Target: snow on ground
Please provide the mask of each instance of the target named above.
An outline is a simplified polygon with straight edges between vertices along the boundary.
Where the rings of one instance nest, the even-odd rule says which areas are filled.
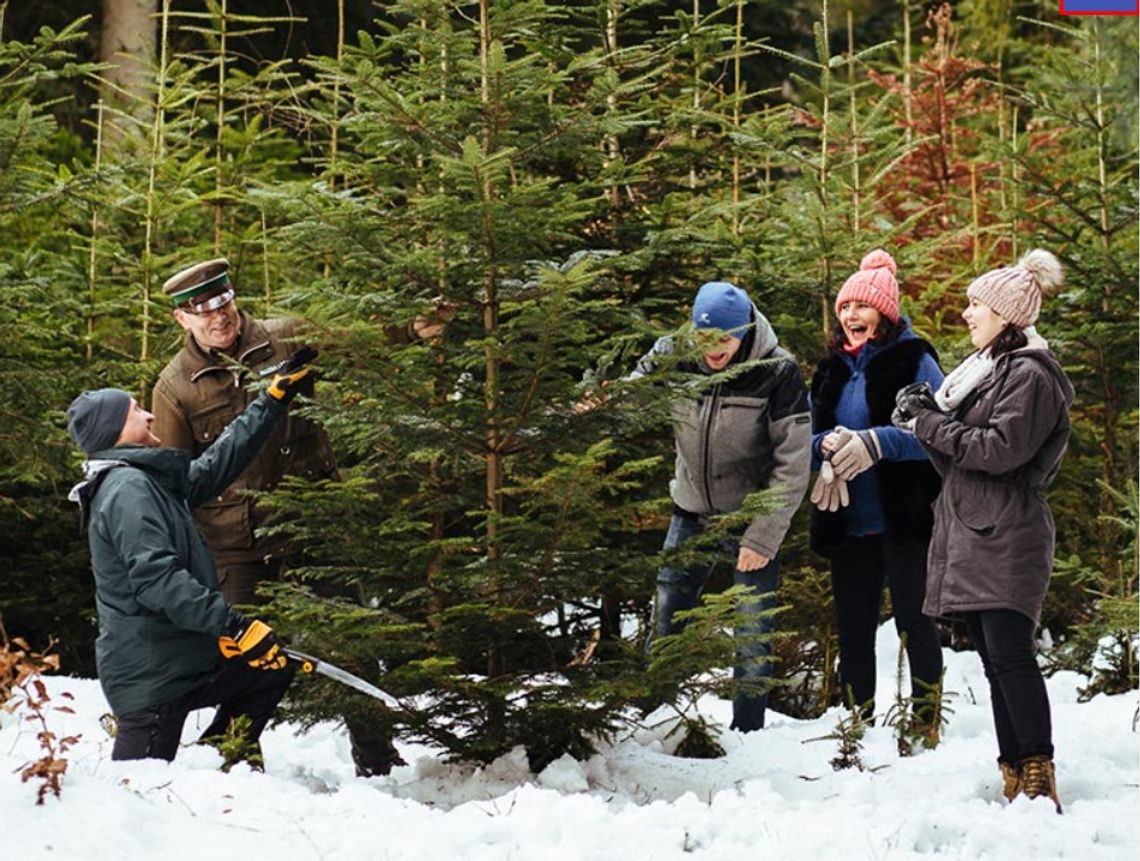
[[[80,733],[60,797],[35,806],[36,783],[20,783],[19,766],[40,755],[33,724],[0,713],[0,807],[5,815],[4,859],[90,859],[127,861],[262,857],[275,859],[475,859],[627,861],[685,859],[915,859],[1140,859],[1140,772],[1135,693],[1077,703],[1082,676],[1064,672],[1049,679],[1063,817],[1046,800],[1006,802],[1001,798],[986,684],[976,654],[947,652],[947,689],[957,693],[942,746],[910,758],[899,758],[890,729],[876,726],[867,734],[862,757],[869,770],[833,771],[834,741],[811,741],[832,732],[841,714],[837,709],[814,721],[799,721],[770,712],[767,730],[747,735],[724,730],[725,758],[689,761],[667,755],[666,727],[632,733],[583,763],[565,757],[534,776],[521,749],[483,769],[446,765],[427,746],[399,744],[407,765],[382,778],[355,778],[344,731],[329,723],[297,736],[289,725],[277,726],[262,737],[267,766],[264,775],[240,766],[223,775],[218,754],[209,748],[185,747],[175,761],[110,762],[110,742],[98,720],[107,709],[96,681],[63,677],[46,680],[57,705],[64,691],[73,693],[75,714],[51,713],[50,726],[57,734]],[[880,710],[890,702],[898,641],[889,623],[878,635]],[[701,703],[703,712],[728,726],[731,703],[710,698]],[[197,712],[188,720],[185,739],[192,740],[208,722],[208,712]]]

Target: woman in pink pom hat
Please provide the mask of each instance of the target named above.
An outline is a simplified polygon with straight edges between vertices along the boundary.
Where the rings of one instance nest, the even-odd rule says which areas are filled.
[[[923,614],[927,550],[932,528],[931,505],[939,491],[939,480],[922,446],[911,435],[890,424],[898,389],[920,380],[936,388],[944,379],[933,347],[913,333],[906,318],[900,317],[895,261],[885,250],[875,249],[863,258],[859,270],[849,277],[837,295],[835,311],[839,324],[811,382],[812,468],[821,470],[812,494],[811,545],[830,560],[839,642],[839,679],[843,704],[870,716],[874,711],[876,661],[875,644],[884,584],[890,589],[895,626],[905,641],[912,683],[913,719],[934,743],[938,732],[936,704],[942,671],[941,649],[935,621]]]

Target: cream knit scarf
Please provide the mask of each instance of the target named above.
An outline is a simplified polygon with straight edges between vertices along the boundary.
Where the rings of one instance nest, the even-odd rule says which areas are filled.
[[[935,394],[935,399],[940,409],[946,412],[953,412],[990,372],[996,361],[988,355],[988,349],[971,354],[958,366],[948,374]]]
[[[988,347],[969,356],[945,378],[935,395],[935,399],[942,411],[953,412],[962,402],[982,381],[992,370],[996,361],[989,355]],[[1048,349],[1048,344],[1037,332],[1035,327],[1031,326],[1024,330],[1029,342],[1027,346],[1034,349]]]

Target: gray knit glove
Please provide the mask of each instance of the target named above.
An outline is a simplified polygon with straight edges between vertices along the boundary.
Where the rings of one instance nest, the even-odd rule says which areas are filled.
[[[914,434],[916,428],[917,416],[912,416],[904,409],[896,406],[891,415],[891,422],[893,426],[910,434]]]
[[[923,412],[934,410],[940,410],[936,397],[929,383],[924,381],[909,384],[898,391],[896,395],[896,406],[891,416],[891,421],[894,426],[900,429],[911,433],[915,432],[917,417]]]
[[[933,410],[940,410],[936,397],[929,383],[924,381],[909,384],[900,389],[896,394],[896,410],[904,421],[916,417],[922,412]]]
[[[881,459],[881,451],[875,430],[854,430],[850,439],[832,455],[831,461],[837,476],[842,479],[849,480],[875,465]]]
[[[849,504],[849,495],[846,481],[836,477],[832,465],[829,461],[824,461],[821,468],[810,497],[811,503],[821,511],[835,512]]]

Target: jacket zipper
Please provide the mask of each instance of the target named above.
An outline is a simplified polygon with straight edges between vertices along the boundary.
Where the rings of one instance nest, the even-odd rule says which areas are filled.
[[[264,348],[270,346],[270,342],[267,340],[251,346],[238,356],[238,361],[244,363],[251,354]]]
[[[711,443],[711,427],[715,414],[715,407],[717,403],[721,384],[717,383],[714,387],[707,401],[707,411],[703,422],[702,471],[702,493],[707,510],[711,512],[716,510],[713,506],[711,495],[711,470],[712,466]]]

